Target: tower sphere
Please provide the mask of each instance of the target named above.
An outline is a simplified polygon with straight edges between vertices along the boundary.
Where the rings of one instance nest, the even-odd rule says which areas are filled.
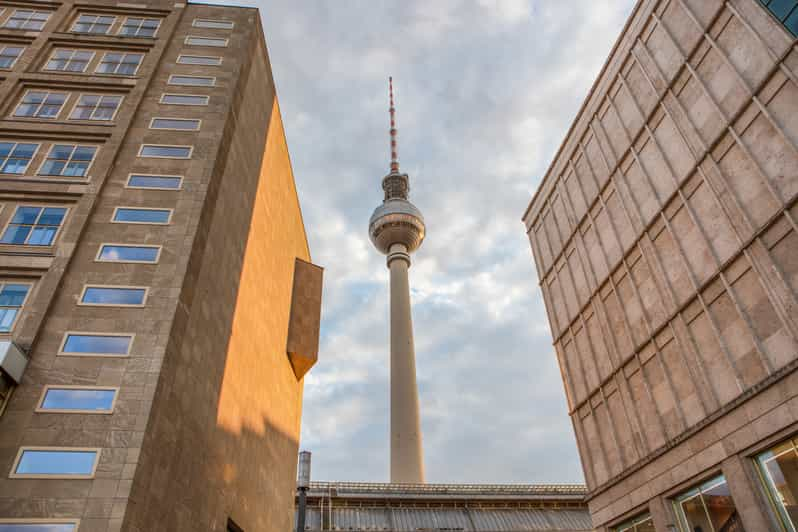
[[[422,214],[410,201],[402,198],[393,198],[386,200],[376,208],[370,219],[369,228],[370,239],[376,248],[383,254],[388,254],[392,245],[401,244],[405,246],[407,253],[413,253],[421,244],[425,235],[425,226]]]

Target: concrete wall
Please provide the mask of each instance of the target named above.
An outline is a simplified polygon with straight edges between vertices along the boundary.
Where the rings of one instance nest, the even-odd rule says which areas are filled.
[[[591,491],[590,504],[595,526],[611,524],[653,506],[661,506],[655,521],[660,529],[673,520],[668,497],[715,472],[725,472],[748,530],[763,530],[773,525],[748,456],[798,427],[793,371],[798,364],[798,224],[798,83],[798,57],[793,38],[755,0],[642,0],[637,7],[524,217],[536,263],[586,478]]]

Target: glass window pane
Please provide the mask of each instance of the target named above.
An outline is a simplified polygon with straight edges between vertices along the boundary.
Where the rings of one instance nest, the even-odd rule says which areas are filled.
[[[201,65],[217,66],[222,64],[222,57],[204,56],[180,55],[177,62],[180,64]]]
[[[151,129],[164,129],[187,130],[193,131],[195,130],[199,130],[200,124],[200,120],[185,119],[154,118],[151,123]]]
[[[103,354],[124,355],[128,354],[130,345],[132,341],[132,336],[109,336],[69,333],[64,344],[63,353]]]
[[[762,454],[757,458],[763,478],[773,501],[786,527],[790,530],[795,530],[798,526],[798,454],[792,441],[787,441]]]
[[[47,246],[51,245],[55,238],[57,227],[45,226],[35,226],[32,230],[28,239],[27,244],[30,245]]]
[[[42,225],[53,225],[57,226],[61,224],[65,216],[66,212],[66,208],[57,208],[49,207],[45,208],[40,217],[38,223]]]
[[[709,515],[716,530],[732,530],[733,524],[739,522],[739,518],[727,484],[725,480],[714,485],[702,490],[702,496]]]
[[[8,307],[15,306],[19,307],[23,304],[30,287],[29,285],[21,284],[5,284],[0,292],[0,306]]]
[[[111,245],[103,245],[98,258],[103,261],[126,262],[126,261],[137,262],[156,262],[158,258],[159,249],[154,247]]]
[[[115,213],[114,221],[121,222],[135,222],[144,223],[165,224],[169,222],[171,211],[167,210],[148,209],[118,208]]]
[[[12,327],[14,323],[15,318],[19,310],[15,308],[0,308],[0,332],[10,332]]]
[[[143,145],[141,151],[141,156],[144,157],[180,158],[188,158],[191,154],[191,147],[185,146],[167,146],[147,145]]]
[[[184,76],[174,75],[169,78],[169,84],[176,85],[184,85],[207,86],[213,86],[215,82],[215,78],[210,77],[188,76]]]
[[[230,21],[213,20],[203,19],[195,19],[192,26],[197,27],[217,29],[231,29],[234,27],[234,23]]]
[[[31,224],[35,223],[43,208],[39,207],[21,206],[16,211],[12,219],[12,223],[25,224]]]
[[[41,405],[41,409],[64,410],[99,411],[111,411],[116,391],[111,390],[74,389],[67,388],[48,388]]]
[[[205,37],[190,36],[187,37],[185,42],[189,45],[199,46],[220,47],[224,47],[228,45],[226,39]]]
[[[131,175],[128,182],[128,186],[133,187],[168,189],[179,189],[181,185],[181,177],[157,176]]]
[[[31,226],[21,226],[11,224],[8,227],[0,240],[0,243],[22,245],[24,244],[31,230]]]
[[[207,105],[209,100],[209,96],[182,95],[176,94],[164,94],[160,102],[166,104],[189,105]]]
[[[138,305],[143,304],[145,295],[145,289],[141,288],[121,288],[99,287],[87,287],[82,298],[81,302],[86,304],[117,305]]]
[[[77,529],[77,525],[70,523],[0,523],[0,532],[76,532]]]
[[[60,475],[88,475],[92,474],[97,452],[93,451],[82,451],[24,450],[16,469],[15,474]]]

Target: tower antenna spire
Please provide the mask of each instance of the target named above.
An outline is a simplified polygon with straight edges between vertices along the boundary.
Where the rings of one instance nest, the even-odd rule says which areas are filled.
[[[393,174],[399,174],[399,167],[397,151],[397,132],[395,120],[395,111],[393,91],[392,77],[389,77],[389,91],[390,105],[389,109],[390,117],[390,141],[391,153],[390,172]]]

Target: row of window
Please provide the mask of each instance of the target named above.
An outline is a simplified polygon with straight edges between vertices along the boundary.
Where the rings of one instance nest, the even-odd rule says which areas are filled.
[[[725,477],[721,474],[676,496],[673,500],[673,507],[680,529],[684,532],[720,532],[736,530],[742,530],[742,522],[733,500]],[[756,456],[755,461],[764,488],[785,530],[795,532],[798,528],[798,439],[791,438]],[[647,513],[614,528],[615,532],[654,532],[653,519]]]

